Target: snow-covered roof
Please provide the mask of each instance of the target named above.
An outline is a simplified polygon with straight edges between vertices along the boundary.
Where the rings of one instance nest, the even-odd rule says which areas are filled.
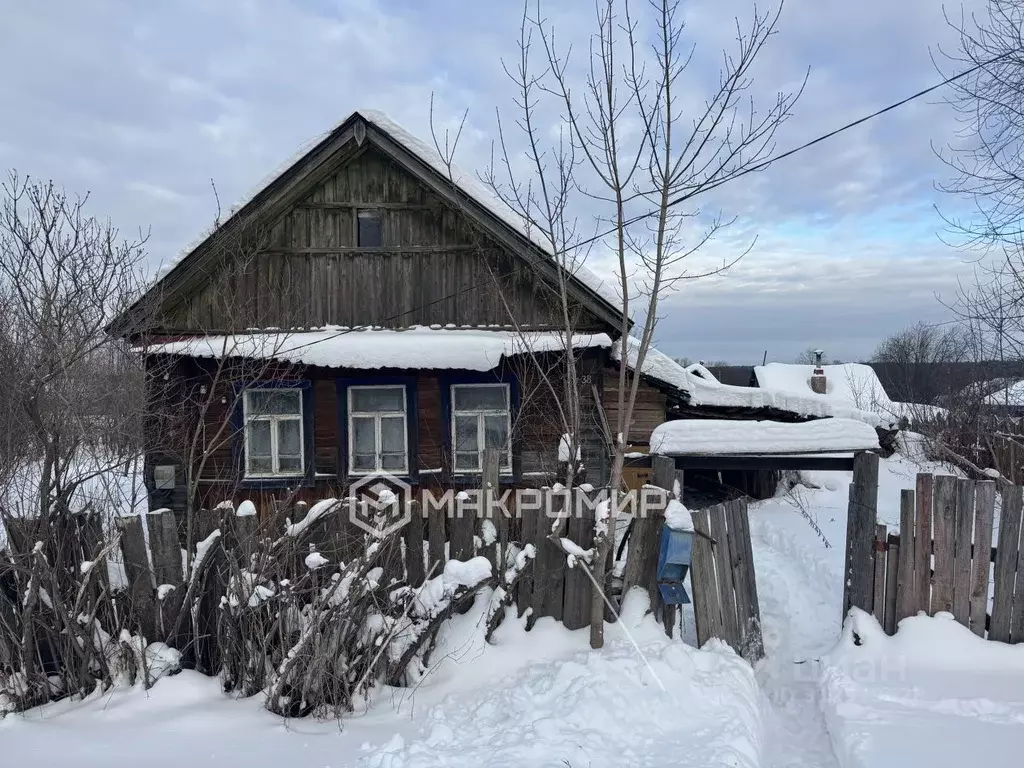
[[[829,403],[835,416],[861,419],[869,422],[873,420],[877,426],[895,423],[905,418],[913,422],[941,415],[945,410],[934,406],[894,401],[890,399],[876,373],[869,365],[858,363],[848,363],[822,366],[826,380],[826,394],[813,393],[810,382],[815,366],[795,364],[770,363],[753,369],[760,387],[791,392],[821,402]]]
[[[1001,389],[992,393],[984,398],[985,404],[992,406],[1019,407],[1024,406],[1024,380],[1018,380]]]
[[[757,455],[848,452],[879,449],[878,437],[874,428],[860,420],[836,418],[797,423],[765,421],[686,419],[667,422],[655,428],[650,439],[651,453],[671,455]]]
[[[395,368],[410,369],[453,369],[486,371],[498,366],[504,357],[531,352],[561,351],[564,347],[564,335],[559,332],[518,332],[477,328],[416,327],[403,330],[327,328],[310,331],[259,333],[208,336],[150,345],[141,350],[151,354],[169,354],[216,359],[239,357],[273,360],[313,366],[365,369]],[[574,349],[612,346],[607,334],[576,334],[571,341]]]
[[[360,109],[304,143],[289,157],[230,207],[226,220],[230,218],[247,205],[261,192],[279,179],[308,154],[354,117],[358,115],[388,136],[426,165],[453,183],[455,187],[548,256],[552,256],[551,244],[545,241],[538,229],[531,226],[529,221],[511,209],[489,187],[478,180],[476,176],[453,165],[449,168],[434,146],[418,138],[378,109]],[[600,278],[584,264],[566,264],[567,270],[580,282],[616,309],[622,308],[615,278]],[[157,281],[161,279],[213,234],[217,227],[216,223],[208,227],[174,258],[162,264],[157,274]]]
[[[704,366],[693,365],[688,369],[651,346],[645,356],[641,372],[648,377],[687,393],[691,404],[701,406],[759,409],[770,408],[803,416],[821,418],[835,415],[831,403],[781,390],[734,386],[721,383]],[[635,370],[640,340],[630,337],[627,347],[629,367]],[[621,362],[621,352],[617,343],[612,348],[612,358]]]

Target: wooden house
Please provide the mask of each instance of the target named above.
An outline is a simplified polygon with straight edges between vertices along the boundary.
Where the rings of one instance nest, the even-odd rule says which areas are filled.
[[[385,472],[413,485],[456,487],[479,484],[484,449],[500,449],[502,484],[540,486],[556,479],[562,430],[558,412],[566,334],[554,291],[560,267],[536,237],[472,178],[444,165],[434,150],[377,112],[357,111],[317,141],[166,270],[134,307],[115,321],[110,331],[130,338],[145,353],[150,373],[146,476],[153,505],[183,511],[190,488],[201,506],[252,498],[262,510],[281,497],[310,501],[344,495],[348,486],[369,474]],[[586,482],[605,484],[609,465],[608,424],[615,425],[622,308],[611,285],[582,268],[567,276],[578,378],[585,416],[579,441]],[[768,412],[805,417],[702,382],[656,351],[645,366],[630,437],[642,451],[654,427],[673,415],[695,415],[694,407],[747,419]],[[688,382],[703,392],[693,404]]]

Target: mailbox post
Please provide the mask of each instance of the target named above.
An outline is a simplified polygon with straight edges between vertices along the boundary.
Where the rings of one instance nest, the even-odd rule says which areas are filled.
[[[662,599],[666,605],[690,604],[691,600],[684,587],[683,583],[691,563],[693,536],[693,531],[677,530],[664,525],[661,534],[661,541],[657,569],[657,582]]]

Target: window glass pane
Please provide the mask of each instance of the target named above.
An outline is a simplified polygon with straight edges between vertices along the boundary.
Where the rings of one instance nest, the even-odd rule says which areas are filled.
[[[479,470],[479,457],[477,452],[465,453],[467,452],[456,452],[455,457],[455,469],[458,471],[475,471]]]
[[[389,471],[400,471],[404,472],[406,469],[406,462],[404,453],[398,454],[383,454],[381,463],[382,469]]]
[[[247,392],[247,416],[301,414],[301,391],[291,389],[254,389]]]
[[[280,455],[297,456],[301,455],[301,428],[299,419],[287,419],[278,422],[278,451]]]
[[[454,407],[455,411],[476,410],[506,410],[507,406],[506,392],[507,385],[497,385],[471,386],[453,386],[454,400]]]
[[[364,388],[354,387],[350,389],[351,399],[351,411],[356,412],[405,412],[404,404],[403,387],[374,388]]]
[[[352,455],[352,467],[353,471],[373,471],[376,467],[376,458],[374,454],[367,454],[357,453]]]
[[[381,417],[381,438],[382,442],[381,449],[382,453],[393,453],[402,454],[405,450],[405,421],[404,417]]]
[[[508,434],[508,424],[506,416],[484,416],[485,438],[485,448],[497,448],[503,452],[507,450]],[[501,463],[505,463],[504,456]]]
[[[262,457],[250,455],[249,460],[249,472],[255,474],[270,474],[272,471],[272,462],[270,456]]]
[[[473,416],[455,416],[455,451],[476,451],[478,447],[477,430],[477,417]]]
[[[353,417],[351,420],[353,453],[358,454],[363,454],[374,455],[377,451],[374,419],[371,417]]]
[[[260,456],[269,457],[271,454],[271,423],[268,421],[250,421],[247,426],[248,435],[247,448],[250,456]]]
[[[362,247],[374,247],[382,245],[382,233],[381,212],[378,210],[359,210],[357,216],[358,226],[357,239],[358,245]]]
[[[301,460],[299,456],[291,457],[281,456],[279,459],[279,471],[283,473],[286,472],[301,472]]]

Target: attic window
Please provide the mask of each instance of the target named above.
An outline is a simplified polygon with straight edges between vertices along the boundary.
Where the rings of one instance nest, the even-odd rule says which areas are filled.
[[[357,212],[357,243],[359,247],[378,247],[382,245],[382,219],[380,210],[364,209]]]

